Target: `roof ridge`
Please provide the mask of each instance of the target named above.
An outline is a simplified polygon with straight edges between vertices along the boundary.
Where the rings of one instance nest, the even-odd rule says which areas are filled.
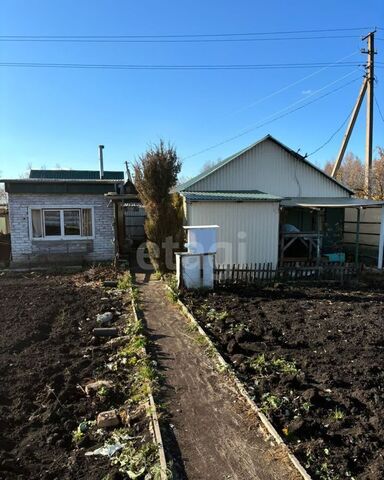
[[[353,191],[334,178],[329,175],[318,167],[307,160],[307,158],[295,151],[278,140],[269,133],[262,138],[234,154],[222,160],[205,171],[202,172],[186,182],[176,187],[176,192],[184,192],[186,188],[189,188],[201,180],[202,180],[241,155],[258,145],[267,140],[271,140],[272,141],[296,158],[302,161],[332,181],[351,194],[353,194]]]

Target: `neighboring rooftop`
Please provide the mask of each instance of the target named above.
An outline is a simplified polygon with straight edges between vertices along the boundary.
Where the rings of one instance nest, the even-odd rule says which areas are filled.
[[[42,170],[37,170],[31,169],[29,176],[30,179],[46,179],[69,180],[120,180],[120,181],[124,180],[124,171],[104,171],[103,177],[104,178],[100,179],[100,172],[97,170],[64,170],[60,169],[50,170],[40,169]]]
[[[100,175],[99,171],[80,170],[57,170],[31,170],[29,178],[11,179],[0,179],[5,185],[5,191],[9,193],[24,193],[47,194],[105,194],[111,192],[120,193],[124,183],[124,171],[104,171],[104,176],[100,180]]]

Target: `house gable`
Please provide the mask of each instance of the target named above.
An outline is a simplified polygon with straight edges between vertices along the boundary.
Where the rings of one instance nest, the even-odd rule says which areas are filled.
[[[348,196],[353,192],[336,181],[298,154],[268,135],[257,143],[221,162],[208,171],[196,177],[185,184],[179,187],[179,191],[209,192],[220,191],[236,191],[259,190],[274,195],[285,197],[344,197]]]

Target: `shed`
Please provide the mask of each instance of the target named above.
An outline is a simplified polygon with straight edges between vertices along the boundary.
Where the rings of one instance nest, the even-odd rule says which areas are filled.
[[[187,225],[202,225],[219,224],[217,264],[230,264],[271,263],[274,268],[288,259],[296,261],[325,254],[339,248],[343,237],[344,221],[344,211],[347,205],[354,208],[365,208],[369,206],[352,197],[352,191],[311,163],[304,157],[269,135],[252,145],[218,163],[208,170],[179,186],[178,190],[184,198],[186,221]],[[289,239],[289,248],[284,248],[287,244]]]

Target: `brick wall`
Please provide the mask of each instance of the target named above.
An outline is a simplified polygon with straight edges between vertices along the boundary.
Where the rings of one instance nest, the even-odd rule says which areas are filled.
[[[102,195],[88,194],[59,195],[49,194],[9,194],[9,216],[11,236],[12,261],[14,265],[41,263],[45,261],[58,261],[62,260],[66,263],[85,261],[91,262],[113,260],[115,249],[114,245],[113,214],[113,208],[112,204],[108,206],[109,200]],[[94,224],[95,238],[91,240],[62,240],[57,242],[50,240],[31,240],[29,228],[29,207],[64,208],[62,207],[94,207]]]

